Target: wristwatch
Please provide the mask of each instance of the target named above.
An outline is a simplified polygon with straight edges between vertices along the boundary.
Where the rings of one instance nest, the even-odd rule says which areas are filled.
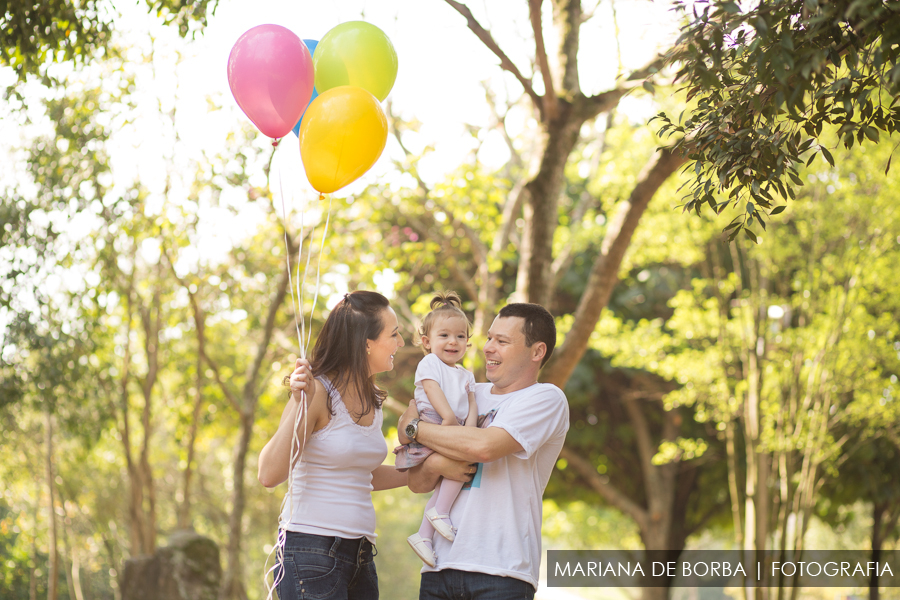
[[[413,418],[407,425],[405,429],[405,434],[410,440],[415,441],[416,437],[418,433],[418,425],[421,419],[417,418]]]

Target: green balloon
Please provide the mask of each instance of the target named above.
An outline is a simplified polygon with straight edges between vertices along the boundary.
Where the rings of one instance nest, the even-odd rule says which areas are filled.
[[[318,43],[313,58],[315,73],[315,87],[319,94],[336,87],[346,85],[360,87],[367,90],[380,101],[384,100],[392,88],[396,78],[398,67],[398,60],[396,52],[388,37],[377,27],[364,21],[352,21],[338,25],[326,33]]]

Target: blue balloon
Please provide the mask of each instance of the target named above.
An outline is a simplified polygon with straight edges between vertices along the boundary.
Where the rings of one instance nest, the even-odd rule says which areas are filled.
[[[311,57],[314,53],[319,40],[303,39],[304,44],[308,47]],[[295,135],[299,137],[299,131],[303,116],[307,110],[305,108],[304,111],[300,118],[293,128]],[[318,95],[317,90],[314,88],[309,102],[306,108],[315,100]]]

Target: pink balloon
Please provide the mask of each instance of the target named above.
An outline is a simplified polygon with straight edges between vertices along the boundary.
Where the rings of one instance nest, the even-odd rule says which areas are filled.
[[[255,27],[244,33],[234,45],[229,56],[227,69],[230,88],[239,106],[264,135],[278,139],[290,132],[308,105],[314,88],[314,72],[311,56],[306,46],[300,38],[288,29],[279,25],[268,24]]]

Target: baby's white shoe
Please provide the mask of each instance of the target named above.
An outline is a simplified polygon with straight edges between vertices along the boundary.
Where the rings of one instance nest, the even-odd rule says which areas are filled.
[[[455,528],[453,527],[448,514],[439,515],[435,507],[431,507],[425,511],[425,515],[429,520],[436,531],[443,537],[452,542],[455,540]]]
[[[431,540],[422,537],[417,533],[415,533],[408,537],[407,541],[414,551],[424,563],[431,567],[435,567],[436,556],[433,550]]]

